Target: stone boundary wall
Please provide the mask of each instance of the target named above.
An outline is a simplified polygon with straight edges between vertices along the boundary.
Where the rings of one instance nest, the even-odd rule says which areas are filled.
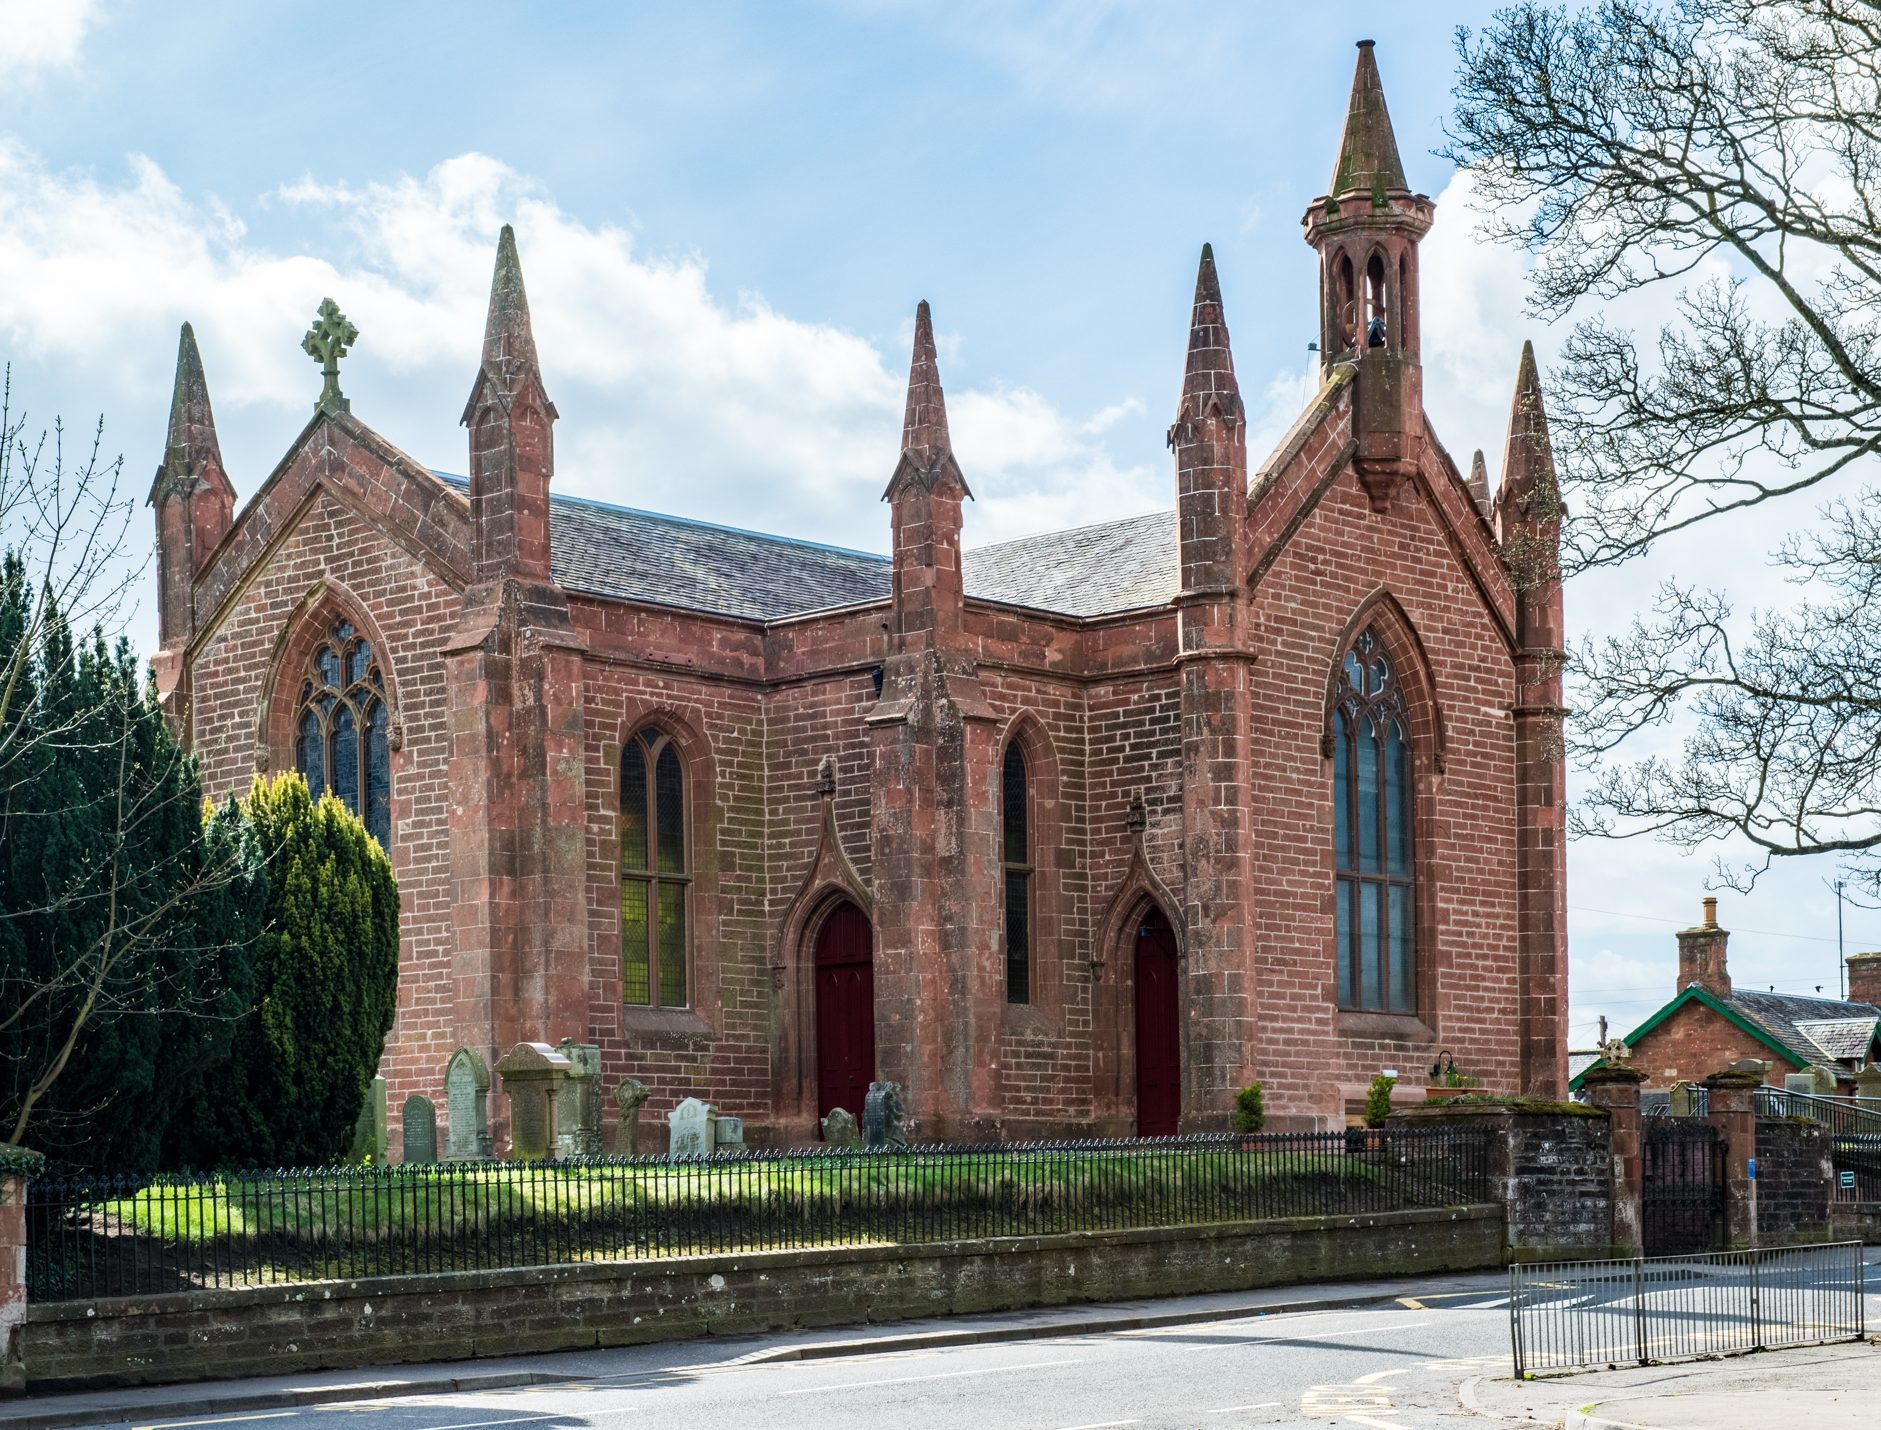
[[[1758,1243],[1766,1247],[1828,1240],[1830,1235],[1831,1203],[1835,1181],[1831,1142],[1827,1129],[1817,1123],[1797,1120],[1759,1118],[1756,1128],[1756,1212]]]
[[[1509,1259],[1523,1262],[1609,1257],[1614,1251],[1614,1168],[1610,1117],[1605,1111],[1581,1105],[1518,1101],[1510,1103],[1428,1103],[1394,1112],[1393,1125],[1469,1127],[1490,1131],[1491,1191],[1505,1213]]]
[[[1836,1202],[1831,1204],[1830,1221],[1830,1241],[1858,1240],[1870,1245],[1881,1245],[1881,1202]]]
[[[31,1305],[21,1341],[28,1383],[33,1390],[132,1385],[576,1349],[1154,1296],[1229,1291],[1307,1281],[1491,1268],[1505,1262],[1502,1208],[1479,1207],[905,1246],[855,1247],[397,1277]]]

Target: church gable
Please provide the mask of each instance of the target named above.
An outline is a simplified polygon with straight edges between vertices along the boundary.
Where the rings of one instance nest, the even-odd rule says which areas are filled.
[[[324,491],[405,548],[453,586],[463,586],[470,572],[468,507],[464,499],[401,450],[346,413],[321,413],[305,428],[239,516],[197,579],[193,596],[198,631],[213,625],[227,602],[302,518],[316,492]]]

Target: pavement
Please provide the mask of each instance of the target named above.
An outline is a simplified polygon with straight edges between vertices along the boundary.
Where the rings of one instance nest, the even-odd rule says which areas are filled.
[[[1881,1344],[1847,1342],[1828,1346],[1754,1354],[1728,1359],[1603,1371],[1519,1382],[1487,1375],[1465,1381],[1458,1390],[1465,1407],[1493,1422],[1525,1421],[1574,1430],[1770,1430],[1771,1426],[1806,1425],[1811,1430],[1871,1430],[1881,1419]]]

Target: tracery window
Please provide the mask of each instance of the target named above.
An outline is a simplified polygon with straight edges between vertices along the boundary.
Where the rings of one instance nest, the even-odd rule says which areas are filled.
[[[1026,761],[1018,740],[1008,744],[1002,771],[1002,857],[1004,880],[1004,926],[1008,1003],[1030,1003],[1031,858],[1029,840],[1029,788]]]
[[[690,873],[684,768],[679,750],[663,732],[649,727],[628,740],[622,752],[619,814],[623,999],[629,1005],[683,1007],[687,1002]]]
[[[358,816],[384,849],[390,847],[391,782],[389,738],[390,717],[382,669],[368,639],[343,618],[335,623],[313,653],[299,698],[295,726],[296,763],[316,800],[329,790]]]
[[[1401,689],[1373,629],[1362,632],[1344,656],[1331,727],[1334,770],[1338,1000],[1342,1008],[1402,1013],[1416,1012],[1413,829],[1414,794],[1408,720]]]

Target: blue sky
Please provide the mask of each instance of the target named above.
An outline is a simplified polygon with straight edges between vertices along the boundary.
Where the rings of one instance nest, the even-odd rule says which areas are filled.
[[[158,458],[177,323],[196,322],[230,470],[246,497],[302,424],[320,384],[297,342],[320,297],[335,296],[363,334],[343,377],[356,414],[429,465],[461,471],[465,438],[455,422],[473,372],[496,227],[515,221],[558,427],[559,483],[588,496],[881,550],[914,302],[933,301],[959,454],[977,493],[970,542],[1168,506],[1172,473],[1165,449],[1199,244],[1216,245],[1240,375],[1262,451],[1298,411],[1314,322],[1314,267],[1297,222],[1330,173],[1358,38],[1374,38],[1408,175],[1441,203],[1424,262],[1427,398],[1440,432],[1461,461],[1478,445],[1497,463],[1520,340],[1534,335],[1544,360],[1560,337],[1524,316],[1521,257],[1476,242],[1466,188],[1434,155],[1452,80],[1454,27],[1482,24],[1490,5],[1415,2],[1341,7],[828,3],[212,5],[121,0],[0,0],[0,352],[31,412],[85,426],[101,411],[139,496]],[[1627,1028],[1672,989],[1671,930],[1695,917],[1708,861],[1650,845],[1580,845],[1572,854],[1576,1041],[1602,1009]],[[1746,982],[1834,986],[1833,905],[1809,868],[1724,905],[1725,922],[1745,926],[1732,962]],[[1756,596],[1766,533],[1750,524],[1570,590],[1570,624],[1597,629],[1629,612],[1654,582],[1692,562],[1743,569]],[[154,627],[148,591],[131,627],[147,645]],[[1881,918],[1851,916],[1851,950]]]

